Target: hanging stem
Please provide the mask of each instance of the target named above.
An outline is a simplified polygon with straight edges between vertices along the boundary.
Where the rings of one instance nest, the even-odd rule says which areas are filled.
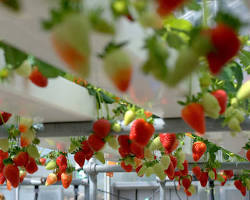
[[[203,6],[203,26],[206,27],[208,26],[208,22],[209,10],[207,3],[207,0],[202,0]]]

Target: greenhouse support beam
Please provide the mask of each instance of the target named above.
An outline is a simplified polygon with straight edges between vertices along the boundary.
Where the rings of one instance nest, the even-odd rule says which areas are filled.
[[[84,171],[84,172],[88,174],[89,178],[89,200],[96,200],[97,198],[97,173],[99,173],[94,170],[95,169],[96,163],[94,158],[91,158],[87,166],[85,168],[88,170]]]
[[[160,200],[165,200],[166,198],[166,189],[165,184],[166,186],[166,181],[162,181],[158,180],[158,179],[157,177],[157,182],[159,182],[159,191],[160,189],[159,196],[160,194],[159,199]]]
[[[84,172],[89,174],[92,173],[98,173],[115,172],[124,172],[123,168],[119,165],[99,165],[95,164],[90,167],[89,166],[83,167]],[[231,169],[239,170],[246,169],[250,169],[250,162],[246,162],[234,163],[233,163],[226,162],[222,163],[220,168],[217,169],[221,170],[220,169],[226,170]],[[199,163],[189,163],[188,167],[191,172],[193,166],[196,165],[202,167],[206,164],[205,163],[201,163],[197,162]]]

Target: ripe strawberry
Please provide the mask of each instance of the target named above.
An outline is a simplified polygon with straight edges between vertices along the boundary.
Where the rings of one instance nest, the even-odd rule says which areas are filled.
[[[248,160],[249,162],[250,160],[250,149],[248,149],[246,153],[246,157]]]
[[[31,174],[35,173],[38,169],[35,159],[31,157],[30,156],[28,162],[25,167],[25,168],[28,173]]]
[[[103,140],[96,136],[96,135],[93,134],[89,136],[88,139],[88,143],[91,149],[96,152],[99,151],[104,147],[105,143]]]
[[[225,181],[221,182],[221,186],[224,186],[227,181],[227,176],[223,175],[221,175],[224,180]],[[217,178],[218,180],[218,175]]]
[[[172,155],[170,155],[170,158],[173,165],[174,169],[176,168],[178,162],[176,157]]]
[[[234,183],[235,186],[242,194],[244,197],[246,194],[246,187],[242,184],[241,180],[235,180]]]
[[[174,177],[180,177],[182,175],[180,171],[175,171]]]
[[[186,0],[170,0],[172,1],[166,0],[157,0],[158,5],[157,12],[159,15],[163,17],[170,14],[175,10],[182,6],[183,4]]]
[[[130,153],[130,149],[129,152],[125,149],[121,147],[118,149],[120,156],[121,154],[122,159],[123,158],[127,157]]]
[[[125,126],[129,125],[134,119],[135,121],[136,116],[135,112],[133,110],[130,110],[126,111],[126,112],[124,116],[123,122]]]
[[[82,168],[85,162],[85,155],[83,151],[77,151],[79,152],[75,153],[74,158],[75,162]]]
[[[205,125],[205,119],[204,110],[202,106],[200,104],[196,103],[191,103],[182,109],[182,113],[181,114],[184,121],[196,131],[201,134],[204,134],[206,130]]]
[[[159,135],[161,143],[162,143],[162,145],[165,149],[166,154],[169,154],[173,152],[178,146],[179,142],[177,138],[176,139],[176,134],[174,133],[163,133]]]
[[[82,142],[82,146],[81,147],[83,152],[84,152],[86,160],[88,160],[93,156],[93,152],[89,145],[87,140],[86,140]]]
[[[56,161],[57,167],[58,165],[59,169],[62,173],[66,171],[67,167],[67,158],[63,155],[59,155],[61,156],[57,157]]]
[[[6,179],[3,174],[3,172],[1,172],[0,175],[0,185],[4,184],[6,180]]]
[[[242,100],[249,98],[250,98],[250,88],[249,90],[250,86],[250,80],[247,81],[241,86],[236,95],[237,97],[237,99]]]
[[[13,162],[14,162],[16,166],[26,166],[27,163],[29,159],[29,154],[26,152],[20,152],[13,158]]]
[[[87,77],[89,73],[89,63],[91,50],[90,45],[89,31],[90,29],[89,22],[87,17],[81,14],[74,14],[67,16],[63,22],[55,27],[52,33],[52,43],[55,50],[59,57],[67,64],[70,69],[79,73],[83,77]]]
[[[186,190],[190,187],[191,183],[191,181],[189,177],[184,177],[182,180],[182,184],[183,186]]]
[[[121,167],[127,172],[131,172],[133,169],[132,165],[128,164],[127,166],[123,160],[121,163]]]
[[[4,159],[0,158],[0,172],[3,172],[4,166],[5,166],[3,162],[3,160]]]
[[[223,170],[223,172],[229,180],[230,179],[234,176],[233,170]]]
[[[185,192],[187,196],[192,196],[192,194],[188,189],[184,189],[184,193]]]
[[[44,166],[46,162],[46,158],[40,158],[39,161],[42,166]]]
[[[171,162],[167,170],[164,170],[164,172],[168,177],[171,181],[172,180],[174,179],[175,172],[174,167],[172,162]]]
[[[0,150],[0,159],[2,159],[3,160],[8,158],[9,156],[8,152],[2,151],[4,150]]]
[[[47,77],[46,77],[39,71],[37,67],[35,67],[32,71],[29,77],[29,78],[32,82],[33,83],[38,86],[41,87],[47,87],[48,83],[48,81]]]
[[[240,48],[240,41],[238,37],[236,32],[230,27],[228,25],[222,24],[218,24],[216,27],[210,30],[210,34],[212,43],[214,48],[212,51],[208,53],[207,58],[209,65],[209,66],[211,73],[215,75],[219,73],[224,65],[234,57],[238,52]]]
[[[47,186],[50,185],[55,184],[57,181],[57,175],[53,173],[50,173],[47,178],[46,181],[45,185]]]
[[[118,138],[118,142],[121,148],[122,148],[128,151],[129,153],[130,151],[130,144],[129,135],[120,135]]]
[[[184,169],[182,170],[180,170],[182,174],[182,176],[187,176],[188,174],[188,163],[186,159],[183,163],[183,165]]]
[[[196,166],[192,168],[192,171],[195,176],[196,176],[197,180],[199,180],[201,175],[201,168],[198,166]]]
[[[13,114],[1,111],[0,114],[0,125],[1,125],[7,122],[12,115]]]
[[[202,187],[206,187],[208,180],[208,172],[201,172],[201,175],[199,180]]]
[[[194,161],[197,162],[202,156],[206,151],[207,148],[205,143],[204,143],[200,141],[196,142],[195,142],[192,147],[193,157]]]
[[[136,143],[132,142],[130,146],[131,153],[135,155],[137,157],[135,158],[143,159],[144,157],[144,148],[140,146]]]
[[[132,66],[131,61],[129,57],[126,52],[120,49],[116,49],[118,50],[114,50],[107,54],[106,55],[104,58],[104,69],[107,75],[112,81],[118,90],[122,92],[126,92],[130,84],[132,76]]]
[[[72,181],[72,173],[62,173],[61,176],[61,181],[64,188],[67,189],[70,185]]]
[[[93,125],[93,130],[95,135],[102,139],[106,137],[109,133],[111,129],[111,125],[109,121],[105,119],[100,119],[96,121]]]
[[[61,177],[62,173],[61,171],[57,171],[56,176],[57,174],[57,182],[60,182],[61,181]]]
[[[134,121],[130,130],[130,134],[129,136],[130,140],[134,142],[143,147],[147,145],[154,132],[154,128],[153,125],[147,122],[143,119],[138,119]]]
[[[3,172],[4,176],[11,184],[14,188],[18,187],[19,183],[19,169],[17,168],[18,167],[12,164],[9,164],[5,166]]]
[[[213,91],[211,94],[218,100],[220,107],[221,108],[219,113],[222,114],[225,112],[227,105],[227,94],[224,90],[220,89],[219,90]]]
[[[20,183],[22,183],[27,174],[26,171],[22,170],[19,171]]]

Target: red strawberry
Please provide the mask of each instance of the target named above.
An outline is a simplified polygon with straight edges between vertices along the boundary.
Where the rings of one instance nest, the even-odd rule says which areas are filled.
[[[29,159],[29,154],[26,152],[20,152],[13,158],[13,162],[14,162],[16,166],[26,166],[27,163]]]
[[[127,166],[123,160],[121,163],[121,167],[127,172],[131,172],[133,169],[132,165],[128,164]]]
[[[248,149],[246,153],[246,157],[248,160],[249,162],[250,160],[250,149]]]
[[[192,196],[192,194],[188,189],[184,189],[184,193],[185,192],[187,196]]]
[[[136,119],[133,123],[131,128],[129,138],[134,142],[143,147],[147,145],[154,132],[154,128],[153,125],[147,122],[143,119]]]
[[[19,183],[19,169],[17,168],[18,167],[12,164],[9,164],[5,166],[3,172],[4,176],[11,184],[14,188],[18,187]]]
[[[223,170],[223,172],[229,180],[230,179],[234,176],[233,170]]]
[[[244,197],[246,194],[246,187],[242,184],[241,180],[235,180],[234,183],[235,186],[242,194]]]
[[[104,147],[105,143],[103,140],[96,136],[96,135],[93,134],[89,136],[88,139],[88,143],[92,150],[96,152],[100,151],[103,147]]]
[[[183,165],[184,169],[182,170],[180,170],[182,174],[182,176],[187,176],[188,174],[188,163],[186,159],[183,163]]]
[[[204,187],[207,185],[208,179],[208,172],[201,172],[200,181],[201,186]]]
[[[82,142],[82,146],[81,147],[83,152],[84,152],[86,160],[90,160],[88,159],[92,158],[93,154],[93,152],[89,145],[87,140],[86,140]]]
[[[187,190],[190,186],[191,185],[191,181],[189,177],[186,177],[182,179],[182,183],[183,187]]]
[[[182,175],[180,171],[175,171],[174,177],[180,177]]]
[[[58,165],[59,169],[62,173],[66,171],[67,167],[67,159],[64,155],[60,155],[58,158],[57,156],[56,163]]]
[[[111,125],[109,121],[105,119],[100,119],[96,121],[93,125],[93,130],[95,135],[102,139],[106,137],[109,133],[111,129]]]
[[[0,112],[0,125],[1,125],[7,122],[12,115],[11,113],[3,112],[4,111]]]
[[[4,184],[6,180],[6,179],[3,174],[3,172],[1,172],[0,175],[0,185]]]
[[[178,139],[176,138],[176,134],[172,133],[166,133],[158,135],[160,136],[160,140],[162,144],[165,149],[166,154],[169,154],[177,148],[179,143]]]
[[[31,174],[35,173],[38,169],[35,159],[31,157],[30,156],[28,162],[25,167],[25,168],[28,173]]]
[[[218,101],[221,108],[220,113],[221,114],[223,114],[225,112],[227,105],[227,93],[223,90],[219,89],[221,90],[217,90],[211,93],[214,97],[215,96]]]
[[[4,166],[5,166],[3,162],[3,159],[0,158],[0,172],[3,172]]]
[[[143,159],[144,157],[144,148],[140,146],[136,143],[132,142],[130,146],[131,153],[135,155],[137,157],[135,158]]]
[[[194,161],[195,161],[197,162],[202,156],[206,151],[207,148],[205,143],[204,143],[200,141],[196,142],[195,142],[192,147],[193,157]]]
[[[130,149],[129,152],[125,149],[121,147],[118,149],[120,155],[121,155],[122,158],[124,158],[130,154]]]
[[[79,152],[75,153],[74,158],[75,162],[82,168],[85,162],[85,155],[83,151],[77,151]]]
[[[130,144],[129,135],[120,135],[118,138],[118,142],[121,148],[122,148],[129,153],[130,151]]]
[[[181,114],[184,121],[196,131],[201,134],[204,134],[206,130],[205,123],[205,116],[203,107],[200,104],[196,103],[191,103],[183,108]]]
[[[195,175],[198,180],[200,179],[201,173],[201,168],[198,166],[196,166],[192,168],[192,171],[194,175]]]
[[[171,162],[167,170],[164,170],[164,173],[168,176],[170,180],[173,180],[174,178],[175,172],[174,167],[172,162]]]
[[[61,178],[62,172],[58,171],[56,175],[57,175],[57,182],[61,181]]]
[[[67,189],[70,185],[72,181],[72,173],[62,173],[61,176],[61,181],[64,188]]]
[[[177,165],[177,158],[174,156],[170,155],[170,158],[174,168],[175,169]]]
[[[170,0],[172,1],[166,0],[157,0],[158,4],[157,13],[161,16],[163,17],[170,14],[175,10],[182,6],[182,4],[187,0]]]
[[[46,87],[48,85],[48,81],[47,77],[44,76],[38,69],[38,67],[35,67],[32,71],[29,77],[30,80],[36,85],[40,87]]]
[[[228,25],[222,24],[218,24],[216,27],[211,30],[210,31],[211,40],[214,48],[207,56],[207,61],[208,59],[209,66],[211,73],[215,75],[219,73],[224,65],[234,57],[238,52],[240,48],[240,41],[238,37],[236,32],[230,27]]]
[[[107,75],[112,81],[116,87],[118,89],[122,92],[126,92],[130,84],[132,76],[132,67],[131,61],[129,57],[126,52],[120,49],[116,49],[107,54],[104,58],[104,69]]]
[[[5,160],[3,159],[7,159],[9,155],[8,156],[8,152],[7,152],[0,150],[0,159]]]
[[[46,158],[40,158],[39,161],[42,166],[44,166],[46,162]]]

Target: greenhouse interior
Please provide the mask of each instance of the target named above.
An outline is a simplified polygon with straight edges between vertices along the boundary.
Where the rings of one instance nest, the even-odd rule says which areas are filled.
[[[250,0],[4,0],[0,0],[0,200],[250,200]]]

